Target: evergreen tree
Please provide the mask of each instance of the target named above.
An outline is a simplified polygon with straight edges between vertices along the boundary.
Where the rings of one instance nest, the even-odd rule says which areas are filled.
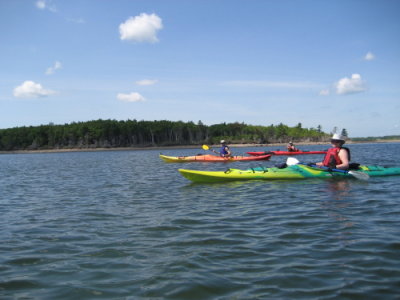
[[[276,126],[255,126],[237,122],[233,123],[224,123],[207,126],[200,121],[196,124],[192,122],[172,121],[163,120],[159,121],[140,121],[134,120],[122,121],[101,119],[85,122],[74,122],[70,124],[58,125],[51,123],[47,125],[0,129],[0,151],[17,150],[58,149],[83,148],[133,147],[183,145],[197,145],[207,143],[218,144],[221,139],[227,140],[231,143],[263,143],[286,142],[291,139],[298,141],[327,141],[328,135],[319,130],[303,128],[300,122],[294,127],[290,127],[281,123]]]

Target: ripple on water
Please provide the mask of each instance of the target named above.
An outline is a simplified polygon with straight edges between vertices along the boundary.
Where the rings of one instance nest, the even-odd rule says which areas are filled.
[[[398,197],[400,190],[397,177],[387,178],[372,178],[367,182],[352,180],[329,180],[232,182],[226,184],[196,185],[188,183],[176,170],[178,165],[161,163],[157,151],[123,151],[117,152],[77,153],[0,156],[0,227],[5,229],[0,232],[0,298],[21,299],[98,299],[288,299],[292,298],[315,299],[396,299],[400,293],[400,270],[398,260],[400,233]],[[379,162],[379,146],[364,146],[360,153],[373,161]],[[189,164],[189,168],[221,170],[228,166],[208,164]],[[391,158],[400,148],[395,146],[392,155],[385,156],[388,165],[398,164]],[[189,150],[171,150],[171,154],[191,154]],[[245,163],[231,166],[247,168]]]

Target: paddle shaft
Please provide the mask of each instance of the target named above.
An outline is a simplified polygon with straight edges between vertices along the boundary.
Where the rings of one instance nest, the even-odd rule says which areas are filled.
[[[207,145],[204,145],[202,146],[203,150],[209,150],[221,156],[221,157],[228,158],[232,157],[232,155],[227,156],[223,156],[220,152],[216,151]]]
[[[214,148],[209,148],[209,150],[217,154],[221,154],[220,153],[213,149]]]
[[[314,165],[309,165],[300,163],[296,158],[290,157],[289,157],[286,162],[289,166],[298,164],[311,167],[318,168],[325,170],[329,172],[337,172],[341,173],[348,174],[353,177],[360,180],[367,180],[369,179],[369,175],[363,172],[359,172],[350,170],[333,169],[325,166],[321,166],[313,164]]]
[[[293,157],[289,157],[287,160],[287,165],[294,165],[298,164],[315,168],[318,168],[329,171],[345,173],[349,173],[349,171],[345,170],[331,168],[324,166],[317,165],[315,164],[310,164],[312,165],[302,163],[297,159]]]
[[[334,169],[324,166],[310,165],[313,167],[320,168],[329,172],[337,172],[351,175],[353,177],[360,180],[367,180],[369,179],[369,175],[365,173],[349,170]]]
[[[331,168],[325,166],[311,165],[311,167],[319,168],[324,170],[336,172],[344,173],[346,174],[350,172],[348,170],[344,170]]]
[[[208,150],[213,152],[217,154],[221,154],[220,153],[216,151],[207,145],[204,145],[202,146],[203,150]]]

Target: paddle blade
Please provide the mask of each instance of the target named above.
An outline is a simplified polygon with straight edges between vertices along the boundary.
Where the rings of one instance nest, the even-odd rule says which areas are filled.
[[[349,174],[356,178],[360,180],[364,180],[365,181],[369,180],[370,176],[367,174],[363,172],[353,171],[349,171],[348,174]]]
[[[209,146],[205,145],[203,145],[202,148],[204,150],[209,150],[210,149]]]
[[[300,161],[293,157],[288,157],[286,163],[288,166],[296,165],[300,163]]]

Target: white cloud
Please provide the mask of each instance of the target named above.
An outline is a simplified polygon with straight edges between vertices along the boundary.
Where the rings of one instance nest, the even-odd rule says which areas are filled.
[[[121,101],[132,102],[138,102],[147,100],[143,97],[143,96],[136,92],[133,92],[129,94],[118,93],[117,95],[117,99]]]
[[[138,42],[148,42],[153,43],[158,42],[157,32],[163,28],[162,21],[160,17],[155,14],[150,15],[143,13],[138,16],[129,18],[123,23],[121,23],[119,27],[120,37],[121,40],[126,40]]]
[[[44,10],[46,9],[52,12],[56,12],[57,10],[55,5],[53,4],[51,0],[38,0],[36,3],[36,7],[39,9]]]
[[[320,91],[319,94],[321,96],[328,96],[330,94],[330,90],[328,89],[324,89]]]
[[[375,55],[371,52],[369,52],[364,56],[364,60],[369,61],[371,61],[375,59]]]
[[[21,85],[16,87],[13,92],[14,97],[21,98],[30,98],[45,97],[55,93],[54,91],[45,89],[39,84],[32,81],[26,81],[21,84]]]
[[[62,68],[62,64],[58,61],[56,61],[54,65],[55,66],[50,67],[47,69],[45,74],[47,75],[51,75],[55,73],[55,71]]]
[[[366,83],[362,80],[360,75],[358,74],[352,74],[351,78],[347,78],[347,77],[340,79],[335,85],[336,93],[340,95],[346,94],[357,93],[362,92],[366,90]]]
[[[45,1],[41,0],[40,0],[36,2],[36,7],[40,9],[45,9],[46,5]]]
[[[143,86],[147,86],[156,84],[159,81],[157,80],[143,79],[145,80],[141,80],[134,82],[138,85]]]

